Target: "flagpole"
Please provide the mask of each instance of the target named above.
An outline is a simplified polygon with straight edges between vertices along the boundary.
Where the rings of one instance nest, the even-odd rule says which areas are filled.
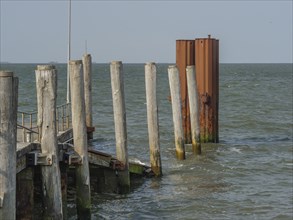
[[[71,0],[69,0],[68,17],[68,52],[67,69],[67,104],[70,103],[70,77],[69,66],[69,62],[71,58]]]

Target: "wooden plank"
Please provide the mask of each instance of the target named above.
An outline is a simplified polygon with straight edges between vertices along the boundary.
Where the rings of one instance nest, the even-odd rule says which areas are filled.
[[[89,161],[92,165],[93,164],[106,167],[110,167],[110,164],[112,157],[111,155],[104,153],[91,149],[88,150]]]

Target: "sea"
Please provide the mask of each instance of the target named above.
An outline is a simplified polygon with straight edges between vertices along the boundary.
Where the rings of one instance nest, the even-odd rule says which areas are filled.
[[[134,184],[129,194],[99,193],[92,191],[92,219],[180,219],[184,220],[193,219],[237,219],[241,220],[254,219],[293,220],[293,119],[292,92],[293,78],[292,64],[220,64],[219,137],[219,144],[203,144],[201,156],[194,156],[191,151],[187,149],[187,155],[185,160],[177,160],[175,156],[174,136],[171,105],[168,99],[170,94],[167,71],[169,64],[157,63],[157,94],[159,113],[160,147],[161,152],[163,177],[159,178],[145,178],[138,184]],[[144,68],[144,64],[128,64],[123,64],[129,158],[149,164],[149,151],[147,127]],[[109,63],[102,64],[93,63],[92,70],[93,116],[95,129],[94,138],[90,145],[98,150],[115,154],[115,139]],[[19,111],[36,111],[35,69],[38,64],[2,64],[0,69],[7,69],[13,71],[19,78]],[[67,65],[55,63],[58,73],[58,105],[66,103],[66,72]],[[68,203],[68,219],[76,219],[75,203]]]

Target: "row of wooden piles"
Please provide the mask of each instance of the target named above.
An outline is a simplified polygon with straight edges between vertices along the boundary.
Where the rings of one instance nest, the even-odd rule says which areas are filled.
[[[38,112],[37,122],[39,130],[39,140],[42,152],[36,155],[46,159],[41,168],[43,215],[44,219],[63,219],[66,215],[66,193],[62,188],[62,172],[64,176],[64,166],[60,167],[59,161],[56,122],[57,74],[56,66],[50,65],[38,65],[35,72],[36,78],[36,84]],[[88,156],[88,130],[92,131],[91,94],[89,94],[91,90],[91,55],[85,55],[82,60],[69,61],[71,109],[74,150],[80,158],[80,162],[75,165],[76,195],[76,203],[78,219],[90,219],[91,200],[90,179]],[[24,202],[24,198],[17,198],[21,201],[16,201],[16,156],[17,116],[18,78],[10,71],[0,71],[0,119],[1,125],[0,148],[0,165],[1,169],[0,178],[0,219],[16,219],[16,208],[18,203]],[[130,179],[127,146],[127,134],[124,89],[123,74],[123,64],[119,61],[113,61],[110,65],[111,82],[113,102],[115,128],[116,148],[116,156],[124,168],[117,171],[119,190],[121,192],[129,192],[130,188]],[[160,159],[156,91],[156,67],[154,63],[149,63],[145,65],[146,76],[149,137],[150,142],[151,168],[156,176],[162,175],[161,161]],[[65,176],[67,171],[65,167]]]
[[[195,40],[195,48],[194,41],[183,40],[177,41],[176,64],[169,66],[168,71],[173,118],[176,155],[178,159],[185,159],[185,144],[191,143],[195,154],[201,154],[201,142],[218,142],[218,40],[209,38]],[[47,166],[41,166],[43,202],[44,206],[44,217],[50,219],[63,219],[66,211],[62,199],[60,167],[58,159],[56,121],[57,71],[53,65],[39,65],[36,71],[36,77],[38,108],[38,116],[39,138],[41,146],[41,152],[48,160]],[[87,130],[93,131],[91,114],[91,55],[84,55],[83,60],[69,61],[71,106],[74,149],[82,161],[75,167],[76,183],[76,206],[79,219],[90,219],[91,198],[88,153]],[[16,154],[17,100],[18,80],[11,71],[0,71],[0,133],[0,219],[15,219],[16,213]],[[130,184],[130,179],[128,167],[127,134],[123,74],[123,65],[121,61],[112,61],[110,67],[115,130],[117,160],[123,163],[124,169],[118,173],[118,179],[121,192],[129,192]],[[145,76],[148,126],[150,153],[150,162],[153,173],[157,176],[162,176],[162,167],[160,153],[159,135],[158,108],[156,93],[156,63],[146,63],[145,68]],[[196,47],[199,52],[195,55]],[[204,59],[198,58],[203,55]]]

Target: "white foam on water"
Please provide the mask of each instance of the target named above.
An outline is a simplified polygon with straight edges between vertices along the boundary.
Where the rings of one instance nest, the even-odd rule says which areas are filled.
[[[233,147],[229,149],[231,150],[229,151],[235,152],[241,154],[241,152],[242,154],[241,149],[234,147]]]

